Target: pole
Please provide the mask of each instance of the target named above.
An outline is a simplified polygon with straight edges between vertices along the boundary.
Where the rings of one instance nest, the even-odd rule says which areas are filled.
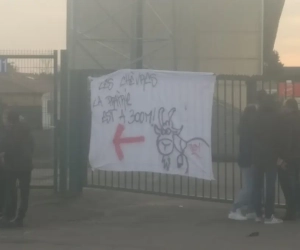
[[[143,14],[144,4],[144,0],[137,0],[136,17],[136,36],[137,40],[136,45],[136,59],[140,58],[141,59],[136,62],[136,68],[138,69],[142,69],[143,67],[143,25]]]
[[[176,4],[175,0],[173,0],[172,3],[172,23],[173,23],[172,27],[172,31],[173,51],[173,55],[174,59],[173,64],[174,71],[177,71],[178,69],[177,46],[177,31],[176,33],[177,26],[177,22],[176,15],[177,17]]]

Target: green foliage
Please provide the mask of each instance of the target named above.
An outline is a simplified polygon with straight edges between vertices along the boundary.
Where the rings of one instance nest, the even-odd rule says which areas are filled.
[[[281,62],[279,54],[277,51],[273,51],[273,52],[265,62],[264,65],[264,75],[273,77],[275,76],[279,76],[283,75],[284,71],[284,64]]]

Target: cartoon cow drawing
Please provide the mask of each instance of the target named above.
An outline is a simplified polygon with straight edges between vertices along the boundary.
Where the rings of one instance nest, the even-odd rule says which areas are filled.
[[[182,139],[180,135],[183,129],[183,125],[179,128],[175,128],[172,119],[173,116],[176,111],[176,108],[172,108],[167,115],[167,119],[165,119],[165,108],[160,108],[158,115],[159,126],[155,125],[154,130],[158,137],[156,143],[158,151],[162,156],[162,160],[163,166],[165,170],[169,171],[171,164],[171,156],[174,152],[174,151],[178,154],[177,159],[177,167],[181,168],[185,167],[186,171],[186,175],[189,171],[189,160],[187,156],[187,149],[191,153],[188,155],[194,155],[195,157],[200,159],[201,156],[197,153],[197,149],[202,150],[199,148],[203,145],[209,147],[208,143],[202,138],[194,138],[187,141]]]

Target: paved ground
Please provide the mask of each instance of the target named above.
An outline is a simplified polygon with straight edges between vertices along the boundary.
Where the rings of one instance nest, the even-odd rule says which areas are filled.
[[[153,196],[87,189],[80,197],[63,199],[54,196],[48,191],[33,191],[31,195],[31,205],[28,217],[28,226],[22,230],[0,230],[0,249],[11,250],[19,249],[30,250],[40,249],[47,250],[52,249],[61,250],[76,249],[93,250],[177,250],[202,249],[213,250],[221,249],[266,250],[299,249],[300,241],[299,223],[290,223],[268,226],[252,222],[240,223],[230,221],[225,218],[230,205],[224,204],[175,199],[164,197]],[[259,232],[259,237],[246,237],[253,232]]]

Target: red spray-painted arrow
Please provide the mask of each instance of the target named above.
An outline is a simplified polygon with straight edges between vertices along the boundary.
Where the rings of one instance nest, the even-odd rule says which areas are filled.
[[[127,137],[121,138],[122,134],[123,133],[125,129],[124,125],[119,124],[116,131],[113,141],[113,145],[114,143],[116,153],[120,161],[124,159],[124,155],[122,150],[121,148],[121,144],[125,144],[140,143],[145,141],[145,137],[144,136],[134,137]]]

